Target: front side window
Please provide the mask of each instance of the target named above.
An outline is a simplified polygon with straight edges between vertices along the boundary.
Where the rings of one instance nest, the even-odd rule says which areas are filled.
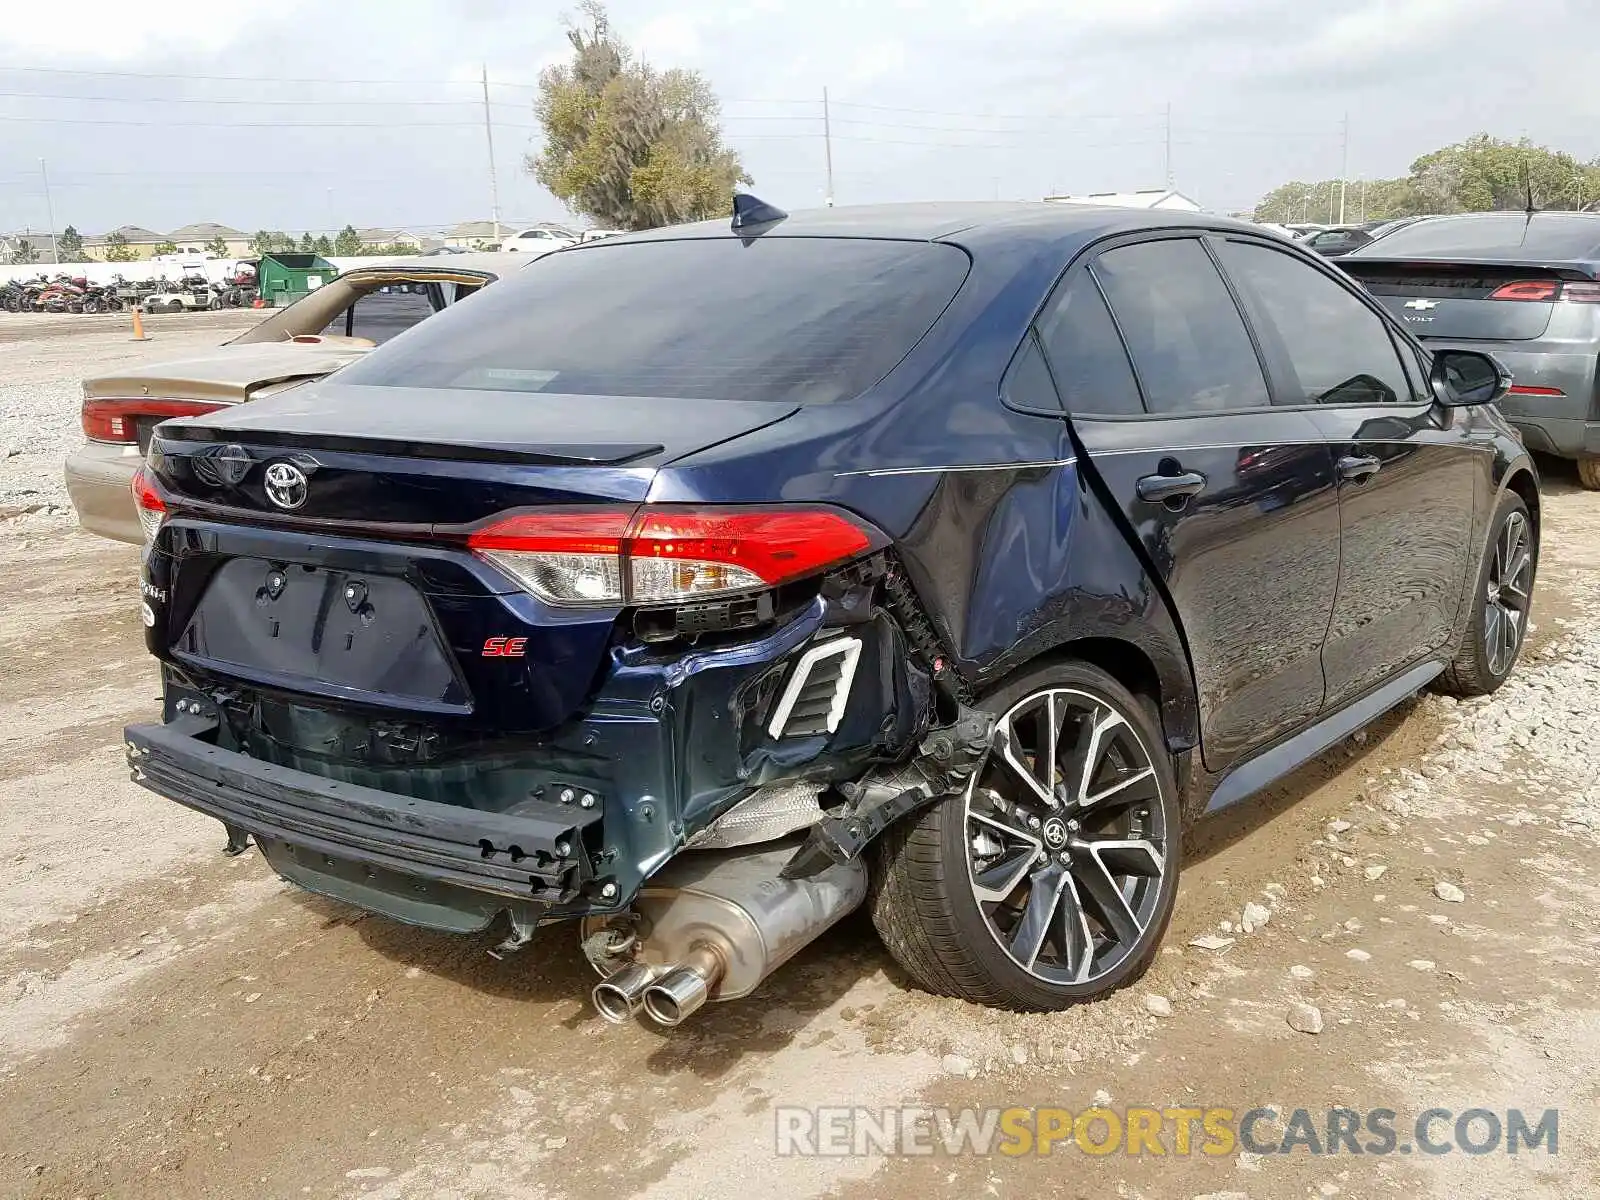
[[[1355,404],[1394,403],[1412,399],[1411,386],[1385,322],[1355,296],[1312,266],[1265,245],[1228,241],[1217,247],[1226,268],[1245,294],[1255,323],[1275,329],[1297,377],[1288,394],[1279,397],[1286,403]]]
[[[1093,266],[1128,347],[1150,413],[1196,413],[1265,407],[1270,402],[1265,377],[1243,321],[1226,286],[1199,240],[1185,238],[1139,243],[1108,250]]]

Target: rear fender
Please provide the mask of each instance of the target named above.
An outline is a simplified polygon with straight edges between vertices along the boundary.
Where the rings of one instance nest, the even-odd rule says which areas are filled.
[[[1037,659],[1088,639],[1132,647],[1152,668],[1159,687],[1162,723],[1170,748],[1176,753],[1195,747],[1198,738],[1196,702],[1186,649],[1165,597],[1115,521],[1108,516],[1075,461],[1056,465],[989,470],[975,476],[951,473],[942,480],[918,522],[900,544],[907,573],[973,690],[983,692]]]

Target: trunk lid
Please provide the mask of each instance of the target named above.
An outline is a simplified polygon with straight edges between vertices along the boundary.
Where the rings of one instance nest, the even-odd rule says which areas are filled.
[[[151,466],[163,484],[182,498],[200,502],[221,516],[380,532],[384,524],[421,528],[460,525],[528,504],[642,502],[657,466],[783,420],[799,409],[794,404],[439,390],[325,383],[282,393],[259,402],[161,425],[152,448]],[[279,461],[293,465],[305,480],[304,496],[292,505],[268,495],[268,466]]]
[[[1498,289],[1511,283],[1548,281],[1557,284],[1568,280],[1590,282],[1592,277],[1575,267],[1538,262],[1414,260],[1349,257],[1338,260],[1338,265],[1360,282],[1418,337],[1508,342],[1535,340],[1546,334],[1556,303],[1488,298]]]
[[[364,355],[368,350],[342,341],[338,342],[306,343],[287,342],[221,346],[205,355],[131,368],[85,380],[83,386],[86,398],[115,398],[148,396],[154,398],[195,399],[227,404],[242,403],[272,385],[320,378]]]
[[[630,508],[644,500],[660,464],[782,420],[797,410],[796,405],[465,392],[325,384],[292,390],[272,399],[159,426],[148,460],[171,514],[147,562],[146,595],[155,614],[148,641],[154,653],[210,680],[262,689],[264,695],[317,697],[334,708],[382,709],[420,723],[394,734],[408,744],[427,739],[438,721],[498,732],[552,729],[584,704],[606,664],[617,608],[552,609],[466,548],[462,527],[511,509],[567,504]],[[316,720],[296,724],[318,738]]]

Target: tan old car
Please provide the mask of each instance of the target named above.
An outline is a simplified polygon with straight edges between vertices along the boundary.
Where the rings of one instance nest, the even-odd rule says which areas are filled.
[[[65,461],[66,485],[82,527],[103,536],[136,543],[144,537],[129,488],[157,423],[173,417],[195,415],[270,395],[325,376],[434,313],[470,295],[508,271],[525,265],[524,257],[479,253],[395,259],[350,270],[225,344],[196,357],[131,368],[83,381],[82,425],[88,440]]]

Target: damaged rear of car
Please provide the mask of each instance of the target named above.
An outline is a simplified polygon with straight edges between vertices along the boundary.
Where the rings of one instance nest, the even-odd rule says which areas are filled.
[[[581,918],[584,950],[606,978],[594,997],[602,1016],[621,1021],[640,1010],[674,1025],[708,1000],[739,997],[866,896],[865,845],[897,815],[960,788],[989,743],[990,721],[962,704],[965,693],[912,589],[894,545],[894,510],[929,480],[836,471],[826,448],[865,437],[884,407],[851,402],[896,371],[961,291],[971,264],[965,250],[920,239],[775,240],[755,254],[737,237],[598,244],[550,257],[485,295],[463,321],[452,311],[331,379],[270,400],[160,427],[134,492],[148,533],[143,589],[149,648],[164,664],[165,720],[126,731],[136,781],[223,821],[235,852],[253,839],[279,874],[302,886],[417,925],[472,933],[502,918],[508,954],[547,919]],[[687,308],[680,293],[696,272],[709,281]]]

